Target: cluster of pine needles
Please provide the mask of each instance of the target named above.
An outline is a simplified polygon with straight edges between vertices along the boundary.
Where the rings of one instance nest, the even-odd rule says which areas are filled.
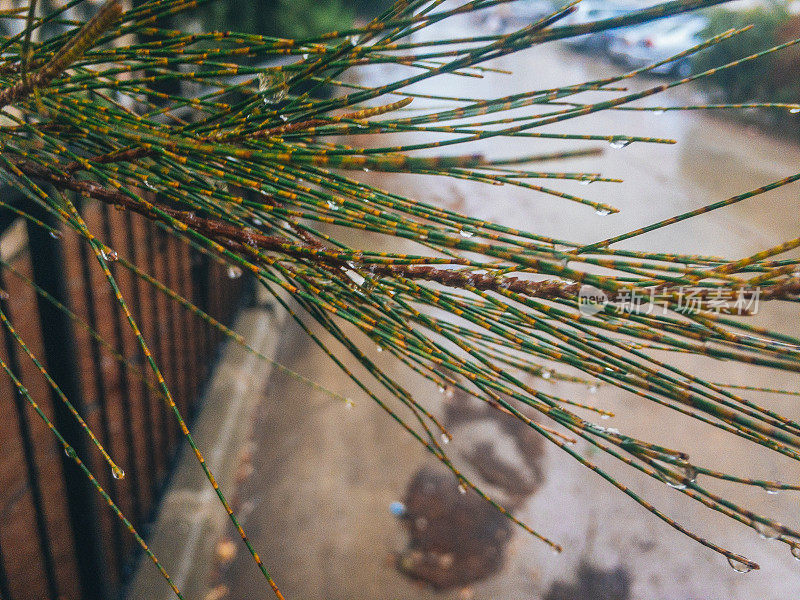
[[[714,307],[721,292],[747,296],[758,287],[761,302],[796,301],[800,290],[800,262],[782,255],[800,246],[800,237],[743,259],[617,250],[616,243],[800,180],[799,174],[629,233],[586,245],[502,226],[362,183],[362,171],[424,174],[521,188],[587,206],[587,219],[616,212],[614,207],[548,188],[546,180],[603,181],[601,174],[549,172],[545,162],[597,152],[580,144],[601,141],[615,145],[671,143],[665,139],[620,135],[575,135],[542,128],[603,110],[665,110],[629,104],[792,45],[794,41],[690,77],[630,93],[624,81],[671,61],[683,59],[742,32],[733,29],[647,68],[585,83],[485,99],[413,93],[410,85],[445,75],[480,77],[496,58],[551,41],[644,22],[719,4],[723,0],[676,0],[600,22],[562,25],[578,2],[511,33],[424,40],[417,33],[444,20],[514,0],[401,0],[369,24],[308,39],[286,39],[230,32],[181,32],[160,25],[208,0],[150,0],[125,11],[118,0],[107,0],[87,23],[71,19],[79,0],[42,15],[33,2],[0,15],[13,34],[0,38],[1,180],[22,193],[31,207],[3,206],[59,234],[31,213],[44,210],[81,237],[95,255],[159,384],[159,390],[267,581],[280,594],[202,458],[108,265],[113,263],[154,286],[242,345],[245,340],[123,258],[87,226],[76,198],[138,213],[196,250],[226,264],[232,277],[246,272],[256,279],[351,379],[454,474],[455,482],[491,499],[451,463],[445,447],[450,435],[431,412],[369,357],[375,346],[444,388],[456,386],[525,422],[572,458],[587,466],[664,522],[725,557],[739,570],[759,568],[756,563],[690,531],[587,458],[590,447],[783,544],[800,558],[800,533],[702,487],[705,481],[720,480],[777,491],[800,489],[799,485],[723,473],[694,462],[690,456],[594,423],[608,412],[581,402],[537,389],[530,376],[571,379],[589,393],[599,385],[614,386],[791,459],[800,460],[800,424],[742,396],[749,390],[706,380],[655,356],[692,355],[800,372],[800,338],[761,329]],[[525,139],[546,149],[549,139],[572,140],[576,149],[494,161],[450,147],[493,137]],[[657,292],[667,310],[656,313],[619,312],[613,303],[580,311],[583,285],[611,296]],[[55,435],[181,597],[158,560],[55,427]],[[395,65],[395,79],[371,87],[349,75],[359,67],[380,64]],[[331,347],[335,339],[363,366],[369,377],[355,375]],[[386,146],[380,140],[408,131],[437,141]],[[680,290],[689,285],[701,290],[694,312],[680,312]],[[2,366],[43,420],[49,419],[4,362]],[[384,245],[390,237],[419,249],[413,254],[394,253]],[[497,509],[558,551],[561,547],[497,505]],[[87,426],[85,430],[118,477],[123,474]],[[349,229],[364,243],[355,248],[336,237]],[[583,92],[603,93],[604,100],[586,104],[574,98]],[[747,106],[796,110],[796,105],[754,103]],[[735,105],[694,105],[669,109],[739,108]],[[419,97],[429,102],[421,112],[405,108]],[[431,108],[431,100],[450,102],[448,109]],[[529,419],[532,410],[547,418]]]

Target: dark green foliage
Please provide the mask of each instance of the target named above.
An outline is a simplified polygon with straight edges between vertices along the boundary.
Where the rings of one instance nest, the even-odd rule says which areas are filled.
[[[352,24],[355,14],[348,1],[342,0],[255,0],[248,2],[229,1],[223,2],[213,2],[204,9],[204,29],[228,30],[281,37],[308,37],[348,27]]]
[[[759,8],[738,12],[720,8],[709,11],[710,23],[704,34],[708,36],[716,35],[733,28],[739,28],[752,25],[751,29],[733,38],[722,42],[695,57],[693,63],[697,72],[704,71],[718,65],[742,58],[755,51],[771,47],[781,42],[778,30],[787,23],[790,16],[783,3],[774,2],[770,7]],[[733,102],[746,102],[764,98],[780,101],[795,97],[796,83],[775,77],[777,56],[768,55],[731,70],[724,70],[706,79],[705,83],[711,86],[718,86],[726,101]]]

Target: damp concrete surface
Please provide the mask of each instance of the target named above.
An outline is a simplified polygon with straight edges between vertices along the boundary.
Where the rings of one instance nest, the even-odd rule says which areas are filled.
[[[273,373],[252,423],[252,438],[246,455],[236,502],[248,533],[286,597],[307,600],[456,599],[500,599],[587,600],[637,598],[652,600],[774,600],[800,597],[800,563],[793,559],[786,545],[761,539],[754,531],[709,510],[675,490],[598,456],[579,443],[577,448],[693,532],[762,564],[760,570],[744,574],[733,571],[725,559],[676,531],[557,448],[549,447],[543,460],[544,484],[517,509],[517,516],[542,534],[564,546],[561,555],[522,530],[515,529],[499,571],[474,585],[436,592],[399,574],[393,554],[405,547],[404,529],[389,510],[390,502],[402,500],[411,477],[433,459],[394,421],[358,389],[299,328],[291,324],[284,330],[277,358],[284,365],[332,391],[352,399],[352,407],[279,370]],[[621,213],[600,217],[590,208],[537,192],[421,176],[364,174],[371,182],[390,190],[537,233],[589,243],[752,189],[797,172],[800,147],[708,112],[658,114],[616,111],[583,117],[548,127],[547,131],[644,135],[678,140],[676,145],[638,144],[615,150],[601,142],[585,143],[544,140],[488,140],[458,150],[502,157],[602,146],[604,155],[547,164],[555,170],[599,172],[626,182],[581,187],[573,182],[552,182],[552,188],[615,205]],[[688,451],[695,460],[745,476],[796,482],[800,473],[790,461],[619,390],[603,387],[591,395],[586,386],[541,379],[535,384],[546,392],[593,403],[618,415],[602,424],[664,445]],[[741,257],[798,236],[798,188],[796,184],[627,242],[619,247]],[[416,89],[463,96],[498,96],[587,80],[617,71],[605,62],[553,44],[494,61],[492,66],[513,71],[514,76],[488,72],[483,79],[451,77]],[[220,552],[217,574],[220,594],[233,599],[271,599],[272,593],[246,552]],[[708,379],[746,385],[799,389],[796,375],[709,360],[672,359]],[[717,483],[708,485],[792,526],[798,527],[798,494],[774,494]],[[443,398],[437,388],[374,351],[370,355],[433,412],[441,415]],[[798,307],[764,303],[752,322],[797,334]],[[689,87],[654,97],[644,104],[669,106],[703,99],[698,91]],[[758,393],[749,396],[796,419],[800,414],[795,398]],[[445,32],[455,37],[474,24],[462,19]],[[634,90],[659,82],[651,78],[630,83]],[[352,244],[360,243],[354,233],[334,231]],[[363,77],[388,78],[392,73],[379,69]],[[396,144],[416,139],[410,135],[396,137]]]

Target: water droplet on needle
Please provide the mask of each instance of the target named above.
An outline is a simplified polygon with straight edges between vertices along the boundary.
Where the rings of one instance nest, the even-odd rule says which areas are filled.
[[[727,557],[728,562],[731,568],[737,572],[742,573],[746,573],[751,571],[753,567],[750,565],[735,558],[731,557]]]
[[[791,554],[796,560],[800,561],[800,545],[796,544],[791,544],[790,549]]]
[[[108,262],[114,262],[118,260],[118,254],[115,250],[109,249],[108,251],[104,250],[101,250],[101,256]]]
[[[780,534],[779,530],[771,525],[760,522],[754,522],[753,527],[758,533],[761,538],[767,540],[776,539]]]

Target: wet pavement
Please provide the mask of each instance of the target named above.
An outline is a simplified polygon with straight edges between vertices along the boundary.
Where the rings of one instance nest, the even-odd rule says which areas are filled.
[[[756,533],[693,502],[676,491],[597,456],[592,457],[687,527],[762,564],[760,571],[740,575],[724,559],[684,537],[554,447],[543,456],[544,485],[516,512],[519,517],[566,548],[558,557],[547,546],[516,528],[500,571],[469,589],[438,592],[420,586],[396,571],[393,553],[404,547],[403,526],[389,513],[389,503],[402,499],[415,472],[432,461],[422,447],[365,396],[293,325],[284,334],[278,361],[356,402],[352,409],[282,373],[275,372],[253,425],[252,472],[239,489],[238,499],[245,526],[286,597],[306,600],[412,598],[590,599],[608,598],[766,600],[800,597],[800,563],[792,558],[786,545],[761,540]],[[394,191],[452,207],[481,218],[583,242],[595,241],[757,187],[798,171],[800,147],[707,113],[607,112],[553,126],[550,131],[644,135],[677,139],[678,145],[664,146],[637,144],[593,158],[559,162],[559,171],[585,169],[624,179],[624,184],[553,183],[554,188],[613,204],[623,212],[602,218],[590,208],[534,192],[418,176],[384,177],[372,181]],[[624,243],[621,247],[741,257],[799,235],[796,184]],[[725,464],[733,473],[796,481],[800,471],[795,464],[617,390],[601,387],[591,402],[618,414],[608,423],[626,433],[685,450],[713,467]],[[450,76],[446,93],[456,95],[501,94],[585,80],[614,69],[555,44],[500,60],[495,65],[515,71],[515,77],[489,73],[483,82]],[[799,377],[725,362],[694,360],[706,377],[731,383],[798,389]],[[254,600],[273,596],[247,555],[240,553],[219,568],[230,598]],[[798,494],[735,490],[736,498],[793,526],[798,526]],[[462,153],[480,151],[492,157],[548,152],[579,146],[574,142],[495,140],[461,148]],[[434,386],[385,361],[381,363],[436,414],[443,414],[442,395]],[[762,304],[756,323],[797,332],[797,307]],[[751,393],[753,397],[796,418],[800,416],[796,398]],[[589,391],[574,384],[540,380],[536,386],[578,400]],[[651,104],[682,102],[698,94],[689,88],[661,96]],[[731,491],[721,482],[712,489]],[[636,87],[655,83],[645,79]]]

